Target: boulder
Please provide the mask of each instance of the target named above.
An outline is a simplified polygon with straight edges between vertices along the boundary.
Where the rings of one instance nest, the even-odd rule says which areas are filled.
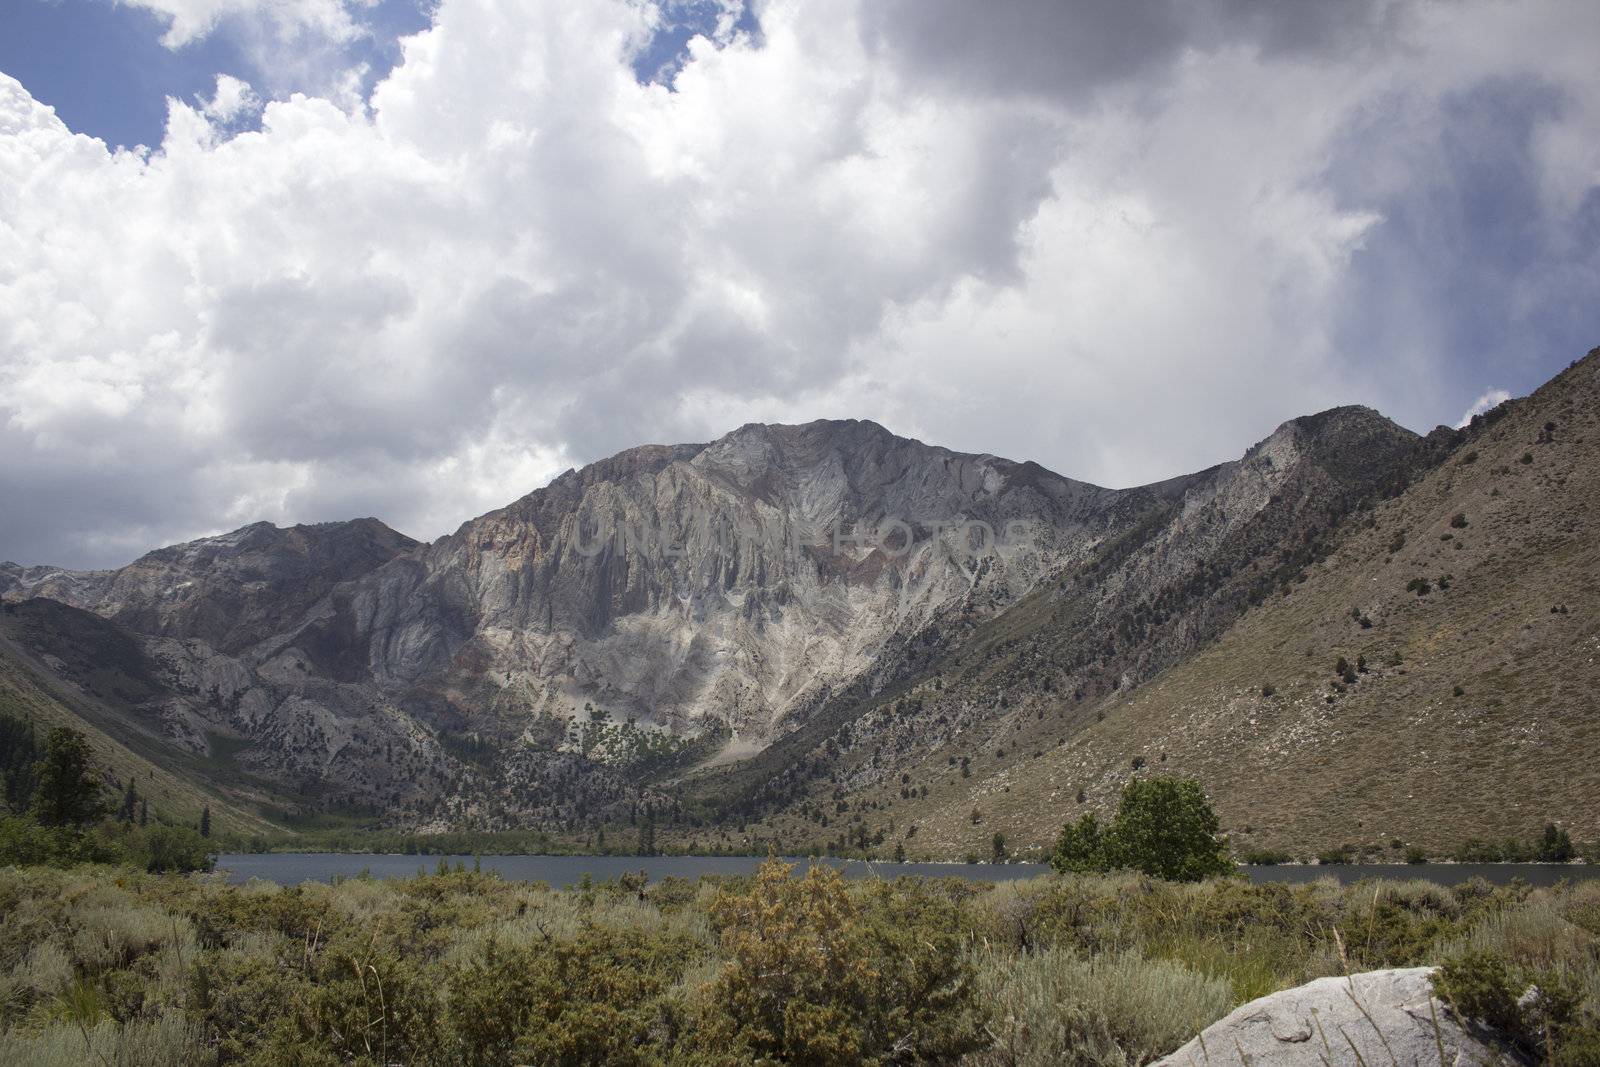
[[[1159,1061],[1155,1067],[1245,1067],[1265,1064],[1317,1067],[1459,1067],[1517,1062],[1503,1049],[1488,1042],[1482,1031],[1464,1024],[1432,995],[1431,967],[1371,971],[1347,977],[1329,977],[1254,1000],[1209,1027],[1172,1054]]]

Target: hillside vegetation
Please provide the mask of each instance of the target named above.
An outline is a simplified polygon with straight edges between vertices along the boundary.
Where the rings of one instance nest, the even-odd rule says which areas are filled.
[[[229,790],[204,787],[205,778],[199,768],[179,757],[154,738],[128,728],[128,717],[107,708],[93,692],[44,673],[7,643],[5,635],[16,622],[15,613],[0,613],[0,715],[31,727],[39,742],[55,727],[70,727],[85,735],[95,765],[110,793],[121,794],[132,780],[138,793],[166,816],[194,826],[208,807],[215,825],[220,832],[247,835],[276,831],[278,826],[229,798]],[[97,665],[96,678],[109,688],[136,684],[121,678],[112,663],[101,661]]]
[[[1600,590],[1600,355],[1592,354],[1533,395],[1479,419],[1432,469],[1399,495],[1353,513],[1325,536],[1330,547],[1205,648],[1141,685],[1125,687],[1086,709],[1036,686],[1009,693],[1010,713],[997,718],[968,778],[931,759],[910,773],[911,782],[933,778],[942,788],[899,821],[919,824],[918,839],[938,853],[985,848],[995,827],[1020,845],[1045,844],[1064,813],[1109,809],[1126,778],[1153,770],[1198,778],[1214,800],[1237,850],[1281,848],[1304,857],[1346,842],[1380,859],[1412,845],[1439,855],[1466,837],[1525,837],[1553,819],[1584,840],[1600,836]]]

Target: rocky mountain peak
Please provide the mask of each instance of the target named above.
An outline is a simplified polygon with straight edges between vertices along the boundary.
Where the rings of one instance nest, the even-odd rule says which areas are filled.
[[[341,582],[351,580],[419,547],[419,543],[372,518],[280,528],[266,521],[149,552],[128,566],[112,571],[25,573],[6,597],[45,596],[110,618],[137,632],[168,637],[200,638],[221,651],[237,651],[283,630]]]
[[[883,727],[886,750],[918,751],[963,731],[983,733],[1036,680],[1082,707],[1153,678],[1193,653],[1256,605],[1296,588],[1338,542],[1332,534],[1356,511],[1400,491],[1457,439],[1429,443],[1368,408],[1351,405],[1287,421],[1238,459],[1150,486],[1115,491],[1063,477],[1036,464],[931,446],[861,419],[746,425],[707,443],[637,446],[574,470],[424,546],[372,519],[282,528],[264,522],[152,552],[120,570],[83,573],[0,565],[0,594],[61,599],[137,635],[154,671],[175,679],[161,713],[168,729],[198,752],[217,727],[251,739],[272,774],[328,784],[393,801],[389,769],[427,765],[429,775],[466,773],[440,754],[458,741],[502,761],[496,806],[573,818],[546,787],[552,773],[604,784],[614,798],[630,787],[629,753],[747,756],[771,748],[780,764],[793,738],[858,718],[865,703],[968,648],[981,650],[920,699],[938,714]],[[980,547],[948,531],[987,526],[995,540]],[[619,732],[600,750],[589,744],[602,725]],[[897,774],[893,759],[859,776]]]

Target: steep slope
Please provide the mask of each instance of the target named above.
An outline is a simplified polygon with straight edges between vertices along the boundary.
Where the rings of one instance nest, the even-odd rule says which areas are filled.
[[[95,612],[136,632],[152,636],[200,640],[221,653],[235,653],[288,630],[339,583],[356,578],[417,547],[418,543],[371,518],[281,529],[262,521],[229,533],[152,551],[126,567],[109,571],[78,572],[40,567],[24,569],[8,563],[14,589]]]
[[[175,743],[201,754],[224,736],[252,770],[325,802],[363,800],[424,815],[502,819],[519,814],[562,823],[625,800],[640,756],[653,765],[757,750],[807,717],[835,689],[875,669],[887,648],[952,613],[984,618],[1026,594],[1041,577],[1123,530],[1131,513],[1120,494],[991,456],[963,455],[900,438],[869,422],[820,422],[801,426],[747,426],[709,445],[646,446],[575,471],[429,546],[417,546],[372,520],[281,531],[265,524],[159,551],[118,572],[73,573],[7,568],[10,601],[38,595],[82,607],[135,634],[162,683],[142,704]]]
[[[851,792],[872,792],[882,805],[911,792],[911,781],[892,784],[927,761],[1002,760],[1014,747],[1021,710],[1043,701],[1052,707],[1045,730],[1058,740],[1082,728],[1095,702],[1150,678],[1216,637],[1248,607],[1270,595],[1328,549],[1327,531],[1349,512],[1400,486],[1438,458],[1439,441],[1417,437],[1368,409],[1346,408],[1291,421],[1237,461],[1182,479],[1126,494],[1126,503],[1140,503],[1121,533],[1062,569],[1033,594],[991,620],[967,620],[920,637],[937,652],[912,663],[882,693],[846,692],[809,729],[738,769],[700,777],[691,787],[715,811],[756,815],[799,803],[803,818],[779,820],[785,834],[813,835],[827,827],[821,813]],[[843,844],[860,838],[870,820],[859,811],[849,821]]]
[[[414,698],[442,721],[470,717],[486,703],[502,715],[570,718],[596,708],[617,722],[628,718],[689,733],[720,724],[749,747],[775,736],[820,693],[871,666],[889,636],[918,629],[960,600],[993,607],[1014,600],[1061,561],[1105,536],[1107,508],[1117,494],[994,457],[964,456],[899,438],[871,423],[823,422],[800,426],[748,426],[708,446],[636,449],[567,476],[502,510],[477,519],[415,557],[341,593],[336,614],[308,644],[320,650],[330,673],[362,668],[391,689],[417,688]],[[955,535],[935,536],[930,524],[956,520],[982,522],[998,536],[990,552],[975,553]],[[888,546],[850,543],[880,529],[891,537]]]
[[[277,829],[257,811],[269,797],[259,792],[252,798],[236,775],[200,760],[185,760],[156,734],[139,729],[137,716],[130,716],[123,697],[136,698],[149,692],[150,681],[142,672],[135,642],[91,641],[76,646],[79,655],[94,665],[83,686],[62,679],[52,665],[38,662],[17,647],[12,638],[27,625],[28,607],[9,603],[0,608],[0,713],[31,723],[40,737],[56,726],[69,726],[86,734],[96,766],[109,771],[106,786],[119,792],[130,779],[158,814],[194,824],[208,806],[216,830],[247,834]],[[75,612],[63,605],[48,605],[50,614]]]
[[[1284,847],[1303,855],[1345,843],[1392,857],[1396,841],[1439,852],[1469,837],[1526,837],[1548,820],[1563,822],[1578,839],[1600,838],[1600,597],[1594,584],[1600,561],[1600,355],[1598,349],[1527,399],[1506,405],[1459,433],[1434,435],[1447,454],[1402,495],[1352,512],[1326,538],[1330,547],[1209,645],[1136,689],[1125,686],[1086,710],[1035,687],[1015,696],[997,731],[1011,755],[974,745],[970,778],[932,758],[908,773],[915,801],[899,803],[897,827],[918,826],[915,846],[942,854],[987,853],[992,833],[1002,831],[1014,845],[1046,845],[1064,820],[1086,810],[1107,811],[1129,775],[1156,771],[1197,776],[1211,793],[1238,848]],[[886,826],[897,795],[868,786],[855,795],[875,833]],[[1019,669],[1022,653],[1012,653],[1000,673]]]

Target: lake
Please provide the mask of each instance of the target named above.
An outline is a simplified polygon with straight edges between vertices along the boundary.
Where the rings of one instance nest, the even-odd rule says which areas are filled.
[[[481,856],[480,865],[508,879],[544,882],[556,887],[575,885],[587,874],[597,882],[643,870],[652,881],[667,877],[696,878],[706,874],[741,875],[752,873],[763,860],[757,857],[653,856]],[[1498,885],[1519,878],[1535,886],[1549,886],[1564,878],[1572,880],[1600,877],[1600,865],[1498,864],[1424,864],[1420,865],[1262,866],[1240,868],[1254,883],[1305,882],[1331,876],[1343,883],[1372,878],[1394,880],[1425,879],[1450,886],[1478,876]],[[435,869],[441,857],[397,854],[271,853],[219,855],[217,864],[234,884],[257,878],[285,885],[355,876],[366,872],[375,877],[408,877]],[[1047,873],[1049,868],[1036,864],[901,863],[830,860],[819,860],[840,869],[847,877],[951,876],[986,882],[1001,882],[1031,878]],[[471,868],[475,860],[469,856],[443,856],[453,867],[458,861]]]

